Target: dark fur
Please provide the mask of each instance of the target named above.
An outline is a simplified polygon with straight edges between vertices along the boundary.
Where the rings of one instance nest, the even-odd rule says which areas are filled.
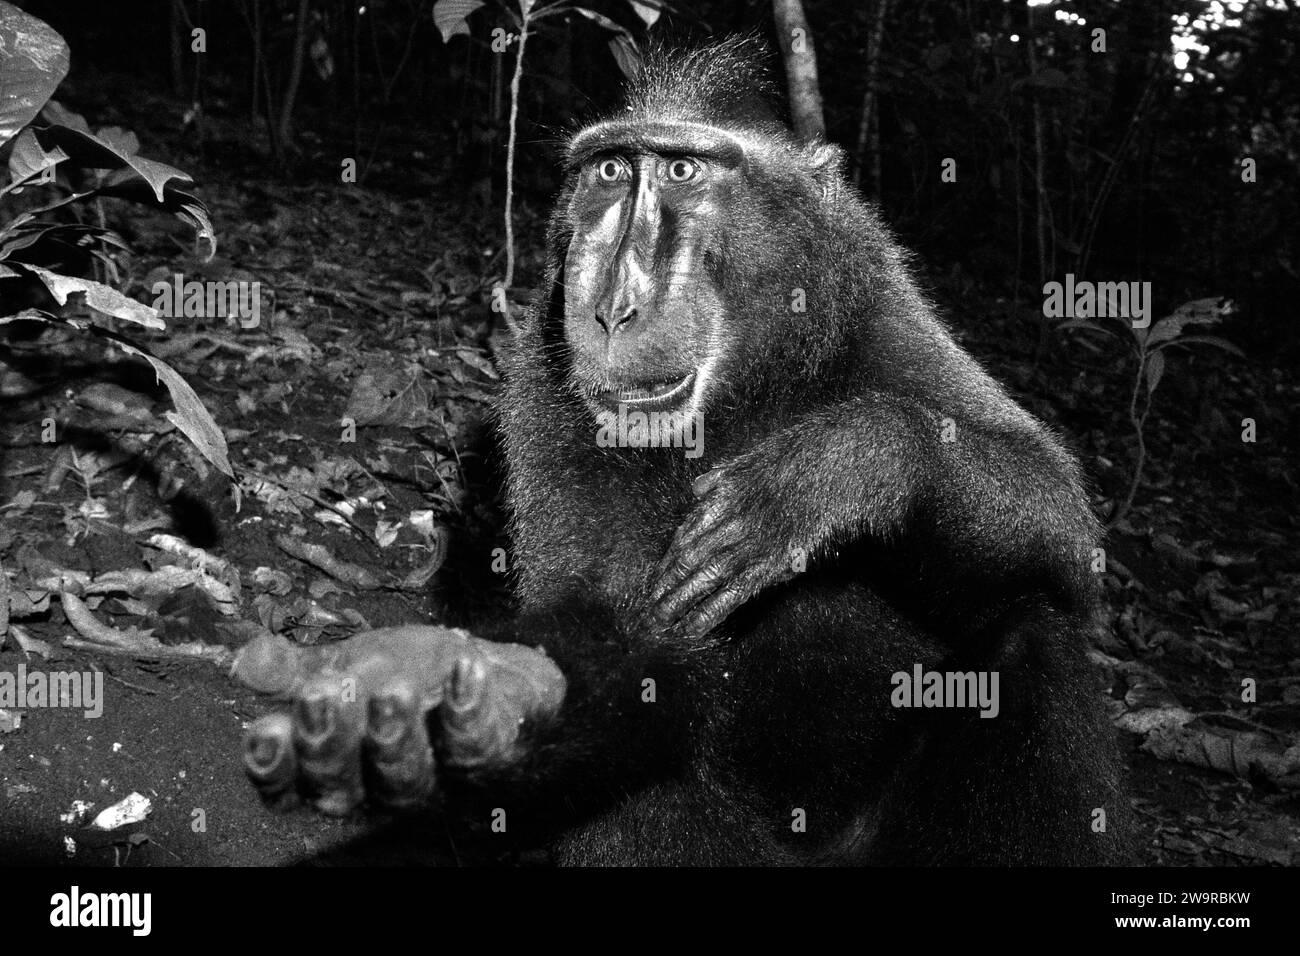
[[[552,221],[546,300],[527,321],[505,361],[506,388],[500,411],[509,469],[508,497],[524,616],[497,637],[544,645],[572,681],[560,717],[533,731],[531,755],[519,767],[469,782],[512,813],[512,832],[553,842],[565,862],[710,863],[770,862],[1099,863],[1123,859],[1124,797],[1096,682],[1083,653],[1098,599],[1087,561],[1098,534],[1072,456],[953,342],[911,280],[905,258],[873,211],[856,196],[828,152],[796,144],[761,99],[760,72],[746,43],[732,43],[689,54],[655,53],[620,118],[691,119],[763,134],[771,146],[745,166],[750,189],[737,202],[725,245],[709,261],[710,275],[729,307],[728,358],[709,397],[704,457],[694,462],[665,450],[598,449],[591,413],[570,381],[570,354],[563,335],[567,185]],[[825,525],[808,572],[751,600],[704,642],[685,643],[637,624],[655,565],[694,504],[690,481],[725,462],[756,491],[747,517],[753,535],[779,553],[806,528]],[[896,710],[890,706],[890,676],[919,662],[940,669],[999,669],[1003,712],[989,721],[971,712]],[[793,317],[787,303],[796,285],[815,306]],[[956,420],[959,442],[938,444],[941,419]],[[1110,833],[1090,832],[1094,807],[1107,809]],[[792,809],[807,811],[808,833],[791,832]],[[641,702],[643,678],[657,680],[657,703]]]

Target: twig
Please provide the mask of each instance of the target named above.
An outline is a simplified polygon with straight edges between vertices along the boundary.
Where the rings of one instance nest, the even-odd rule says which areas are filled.
[[[145,687],[126,680],[114,674],[110,671],[97,667],[92,664],[93,669],[98,673],[102,673],[110,679],[128,688],[147,695],[152,695],[156,696],[159,692],[155,689]]]
[[[525,45],[528,34],[531,4],[523,4],[521,8],[522,13],[515,68],[511,83],[511,102],[507,151],[505,215],[506,247],[506,272],[502,283],[504,314],[507,326],[513,331],[517,331],[510,309],[507,292],[513,284],[515,265],[515,253],[513,223],[513,176],[516,148],[519,94]]]
[[[1149,413],[1151,400],[1149,390],[1146,407],[1140,416],[1137,411],[1138,396],[1145,380],[1144,372],[1146,364],[1145,355],[1139,353],[1138,368],[1134,377],[1134,385],[1131,395],[1129,410],[1129,419],[1134,428],[1137,444],[1133,475],[1124,500],[1118,504],[1107,521],[1107,529],[1113,528],[1127,515],[1133,504],[1141,479],[1145,463],[1146,451],[1144,435],[1145,421]]]

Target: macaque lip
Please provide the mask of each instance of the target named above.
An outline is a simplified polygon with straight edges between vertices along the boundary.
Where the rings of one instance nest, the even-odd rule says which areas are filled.
[[[680,380],[648,383],[617,388],[597,390],[593,394],[594,400],[604,408],[615,411],[621,406],[627,406],[629,410],[650,411],[670,410],[682,404],[692,392],[697,374],[692,371]]]

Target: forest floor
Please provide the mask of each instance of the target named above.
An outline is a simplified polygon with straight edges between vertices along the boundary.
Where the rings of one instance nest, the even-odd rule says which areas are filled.
[[[480,207],[428,160],[429,143],[389,141],[362,185],[330,183],[338,158],[321,159],[316,180],[286,184],[240,142],[237,122],[211,127],[204,151],[168,133],[164,103],[120,117],[107,96],[75,104],[100,124],[136,125],[148,155],[192,172],[213,214],[222,248],[211,263],[194,257],[180,225],[128,209],[116,223],[136,253],[126,291],[149,303],[154,280],[171,278],[260,281],[264,299],[259,327],[182,319],[164,334],[134,335],[192,383],[224,431],[241,480],[242,504],[162,416],[169,406],[150,373],[72,332],[12,339],[0,354],[0,560],[12,580],[10,628],[0,628],[0,669],[103,674],[102,716],[56,707],[0,707],[0,862],[123,865],[275,864],[302,861],[459,861],[459,850],[434,819],[376,824],[267,813],[245,781],[240,761],[243,726],[268,708],[210,659],[112,654],[78,645],[56,583],[70,575],[101,581],[194,566],[164,535],[173,535],[215,558],[213,575],[238,594],[224,605],[202,586],[103,594],[87,603],[98,621],[171,647],[199,641],[218,659],[261,628],[314,644],[370,627],[417,622],[459,623],[510,610],[504,580],[491,571],[493,548],[504,545],[486,417],[497,383],[490,281],[502,272],[497,207]],[[1094,648],[1129,765],[1144,864],[1300,865],[1300,572],[1294,475],[1300,389],[1279,355],[1251,354],[1240,362],[1218,353],[1173,359],[1146,430],[1150,459],[1134,508],[1107,539],[1108,628]],[[1134,444],[1127,419],[1131,371],[1119,354],[1056,335],[1041,362],[1032,362],[1038,323],[955,273],[928,281],[966,345],[1035,412],[1071,437],[1096,485],[1099,510],[1125,490]],[[90,822],[135,792],[151,801],[149,814],[111,831]],[[524,214],[525,276],[538,262],[536,208]],[[325,547],[332,560],[310,564],[300,558],[303,543]],[[1240,420],[1258,421],[1258,441],[1242,444]],[[43,422],[57,421],[59,442],[42,442]],[[353,437],[339,422],[347,415],[359,424]]]

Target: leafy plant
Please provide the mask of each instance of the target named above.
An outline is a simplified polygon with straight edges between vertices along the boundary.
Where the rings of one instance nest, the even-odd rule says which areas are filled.
[[[1122,342],[1134,364],[1128,416],[1136,441],[1135,461],[1129,486],[1123,500],[1117,503],[1106,523],[1112,528],[1127,515],[1135,499],[1147,458],[1144,430],[1156,390],[1164,377],[1166,367],[1165,350],[1176,347],[1211,346],[1238,356],[1244,355],[1238,347],[1224,339],[1213,335],[1184,334],[1189,326],[1208,326],[1217,324],[1233,312],[1231,301],[1217,298],[1204,298],[1184,303],[1171,314],[1144,328],[1134,328],[1126,319],[1106,325],[1086,319],[1072,319],[1058,324],[1057,331],[1077,330],[1108,336]]]
[[[116,127],[92,131],[84,119],[50,98],[70,66],[68,48],[62,37],[42,21],[0,1],[0,82],[7,93],[0,103],[0,155],[7,153],[8,180],[0,189],[0,201],[31,190],[50,194],[0,224],[0,324],[29,320],[65,325],[95,335],[122,351],[148,361],[170,394],[177,411],[165,415],[215,467],[233,478],[224,436],[193,390],[174,369],[113,330],[97,323],[96,316],[105,316],[159,331],[166,326],[158,311],[127,296],[105,282],[47,267],[68,260],[70,252],[89,255],[106,277],[117,276],[112,251],[126,248],[120,237],[103,225],[101,201],[109,197],[146,204],[170,213],[191,225],[212,256],[216,242],[206,206],[186,188],[193,182],[185,172],[139,155],[136,135]],[[57,307],[21,305],[34,287],[44,291]],[[81,221],[83,209],[96,213],[98,224]]]

